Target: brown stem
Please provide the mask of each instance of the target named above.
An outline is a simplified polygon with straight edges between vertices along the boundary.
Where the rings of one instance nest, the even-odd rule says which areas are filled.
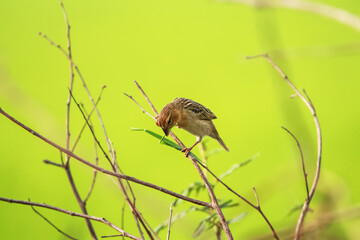
[[[77,240],[77,239],[69,235],[60,229],[48,219],[38,211],[35,209],[33,205],[31,205],[32,210],[43,219],[48,223],[60,233],[67,237],[68,238],[73,240]],[[30,202],[30,199],[29,200]]]
[[[170,206],[170,213],[168,227],[167,240],[170,240],[170,232],[172,220],[172,215],[173,211],[172,207],[175,202],[173,202]]]
[[[109,139],[106,132],[101,116],[95,104],[91,94],[79,69],[75,63],[73,61],[65,50],[58,44],[57,44],[45,35],[40,32],[39,35],[46,39],[46,40],[50,42],[50,44],[58,48],[69,60],[72,64],[79,76],[83,84],[84,88],[85,88],[92,103],[96,111],[99,118],[100,123],[103,129],[108,148],[110,155],[113,152],[111,148]],[[135,208],[135,206],[131,207],[133,204],[129,202],[129,207],[135,209],[135,211],[132,210],[132,213],[137,215],[134,215],[139,232],[142,233],[138,223],[137,218],[139,217],[145,229],[149,232],[146,226],[147,225],[148,225],[145,220],[142,216],[140,212]],[[123,187],[121,182],[120,185],[121,189],[126,196],[127,193]],[[117,170],[113,165],[109,159],[108,156],[107,158],[110,162],[113,168],[113,169]],[[126,198],[127,202],[129,199],[127,196]],[[152,229],[150,230],[154,233]],[[107,154],[104,155],[107,156]],[[121,181],[120,178],[119,181]]]
[[[67,38],[68,50],[67,54],[68,56],[70,67],[70,76],[69,93],[67,102],[66,123],[66,149],[69,150],[70,148],[70,111],[71,97],[71,93],[73,88],[74,76],[74,65],[72,59],[71,43],[70,32],[70,26],[65,8],[62,0],[60,0],[60,4],[62,9],[66,24],[67,30]],[[64,167],[72,189],[76,199],[83,213],[87,215],[87,211],[84,202],[83,202],[77,189],[71,173],[69,159],[70,161],[70,156],[66,154],[66,159]],[[95,231],[89,219],[85,219],[89,230],[93,240],[97,238]]]
[[[150,238],[151,239],[153,239],[152,235],[145,220],[135,206],[135,196],[133,195],[134,202],[131,202],[131,201],[123,184],[121,179],[118,179],[120,188],[123,193],[128,204],[132,212],[141,237],[144,238],[143,235],[139,222],[140,221]],[[111,160],[108,155],[103,148],[96,136],[93,129],[80,106],[77,102],[72,93],[70,92],[71,96],[81,113],[93,136],[94,140],[101,150],[108,161],[112,168],[113,172],[119,172],[116,170],[118,170],[122,173],[120,169],[121,168],[116,167],[116,158],[115,151],[112,151],[112,147],[111,142],[106,136],[109,146],[110,145],[109,149],[112,159],[113,157],[113,163]],[[96,104],[94,104],[94,107],[96,111],[97,109]],[[128,185],[131,190],[131,187],[129,183],[128,184]],[[103,129],[105,132],[105,129],[103,125]],[[157,235],[153,232],[155,236]],[[133,194],[132,190],[131,193]]]
[[[296,94],[304,103],[310,111],[313,117],[315,125],[317,136],[317,164],[316,171],[312,186],[309,193],[309,197],[305,201],[303,205],[302,210],[300,214],[296,228],[295,233],[294,239],[297,240],[301,237],[301,230],[303,226],[304,220],[309,208],[310,203],[313,197],[319,180],[321,167],[322,153],[322,134],[319,121],[316,112],[315,108],[308,95],[307,95],[305,91],[303,96],[285,74],[278,65],[274,63],[272,59],[266,54],[262,54],[250,58],[264,57],[292,88]]]
[[[303,154],[301,146],[299,142],[295,136],[295,135],[290,132],[287,128],[283,127],[282,128],[290,134],[296,142],[299,150],[302,163],[303,173],[305,181],[306,190],[307,194],[307,199],[309,199],[309,190],[307,178],[308,174],[306,172],[304,160]]]
[[[45,208],[64,213],[68,214],[68,215],[87,219],[96,221],[101,222],[109,226],[122,234],[122,235],[131,239],[140,240],[140,238],[138,238],[126,232],[104,218],[101,218],[85,214],[73,212],[65,209],[63,209],[56,207],[43,203],[39,203],[28,201],[18,200],[0,197],[0,201],[4,201],[4,202],[20,204],[25,205],[35,206]]]

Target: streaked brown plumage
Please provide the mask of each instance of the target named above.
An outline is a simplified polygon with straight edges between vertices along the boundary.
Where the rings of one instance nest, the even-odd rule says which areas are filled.
[[[204,136],[209,136],[217,140],[222,147],[227,151],[230,151],[220,137],[212,121],[212,120],[217,118],[209,109],[198,103],[189,99],[183,98],[176,98],[170,103],[165,106],[157,117],[157,125],[162,128],[167,137],[172,127],[176,126],[183,129],[196,136],[197,142],[196,140],[195,144],[188,148],[184,148],[183,151],[187,157],[193,147],[197,145],[201,141]]]

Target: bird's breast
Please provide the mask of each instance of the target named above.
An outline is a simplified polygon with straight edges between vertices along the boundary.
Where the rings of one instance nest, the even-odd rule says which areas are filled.
[[[187,122],[183,124],[179,124],[178,127],[183,129],[196,136],[198,136],[202,137],[211,135],[211,134],[213,130],[213,124],[211,121],[207,120],[192,119],[192,120]]]

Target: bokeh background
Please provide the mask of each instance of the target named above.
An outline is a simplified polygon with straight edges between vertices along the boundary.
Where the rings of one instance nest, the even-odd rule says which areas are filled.
[[[161,129],[122,93],[133,95],[150,113],[152,111],[132,81],[137,80],[159,110],[176,97],[187,97],[202,103],[213,111],[219,118],[214,123],[231,152],[220,152],[209,159],[209,166],[216,174],[221,174],[237,163],[245,161],[254,155],[259,154],[251,163],[239,169],[224,180],[239,193],[255,203],[252,186],[256,187],[263,210],[281,237],[287,236],[282,231],[293,230],[300,211],[289,214],[293,208],[303,203],[306,194],[298,150],[294,141],[280,126],[285,126],[297,136],[303,148],[310,185],[313,179],[316,163],[316,136],[312,116],[299,98],[289,98],[293,91],[265,59],[245,60],[243,57],[268,52],[299,89],[306,89],[316,107],[323,132],[323,163],[320,181],[311,206],[313,210],[306,218],[306,223],[312,226],[327,214],[333,214],[335,220],[316,229],[311,237],[319,239],[359,239],[359,191],[360,80],[360,31],[355,20],[349,24],[344,24],[333,18],[297,9],[257,7],[235,2],[200,0],[168,1],[163,0],[137,1],[64,1],[71,26],[71,38],[74,60],[79,67],[94,97],[98,95],[102,85],[106,85],[99,107],[110,138],[116,150],[120,166],[126,174],[158,185],[179,192],[200,179],[190,161],[179,152],[163,145],[146,133],[130,131],[131,127],[146,128],[162,135]],[[65,146],[65,121],[69,79],[69,63],[60,51],[39,36],[38,32],[44,33],[57,43],[67,48],[66,27],[59,1],[0,1],[0,108],[60,145]],[[60,162],[59,151],[24,131],[4,117],[0,117],[0,197],[40,202],[80,212],[64,171],[59,168],[44,164],[43,159]],[[61,239],[65,238],[32,211],[30,207],[0,202],[0,239]],[[99,173],[93,194],[87,206],[89,214],[105,218],[120,226],[124,198],[111,177]],[[242,221],[229,225],[236,239],[252,239],[261,236],[271,236],[271,232],[260,215],[222,187],[216,186],[216,195],[222,199],[232,199],[240,205],[224,211],[227,220],[247,211],[247,215]],[[169,206],[175,198],[132,183],[140,211],[154,228],[169,218]],[[79,239],[89,239],[90,235],[84,220],[47,210],[37,209],[62,230]],[[207,215],[199,212],[192,212],[172,225],[172,239],[191,239],[196,226]],[[72,166],[73,174],[81,195],[85,196],[90,185],[93,170],[74,160]],[[360,2],[348,0],[338,1],[307,1],[324,4],[360,17]],[[86,131],[75,153],[90,161],[94,161],[94,148],[90,133]],[[72,143],[84,122],[79,112],[72,104],[71,115]],[[77,74],[74,85],[74,96],[90,110],[91,105]],[[125,231],[138,235],[130,210],[125,207]],[[116,234],[113,230],[101,223],[93,223],[98,236]],[[174,132],[189,146],[196,137],[176,128]],[[93,118],[97,135],[106,146],[97,118]],[[214,231],[208,230],[197,239],[215,239]],[[210,151],[219,147],[215,140],[210,139],[205,143]],[[188,208],[192,204],[185,204],[174,209],[174,215]],[[197,198],[208,200],[207,194],[199,194]],[[102,156],[99,165],[108,167]],[[162,239],[166,237],[166,230],[159,235]]]

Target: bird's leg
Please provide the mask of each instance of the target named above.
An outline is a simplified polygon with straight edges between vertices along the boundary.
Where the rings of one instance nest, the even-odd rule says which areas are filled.
[[[182,152],[185,152],[185,155],[187,158],[190,152],[201,140],[197,140],[195,143],[195,144],[188,148],[184,148],[180,151]]]

